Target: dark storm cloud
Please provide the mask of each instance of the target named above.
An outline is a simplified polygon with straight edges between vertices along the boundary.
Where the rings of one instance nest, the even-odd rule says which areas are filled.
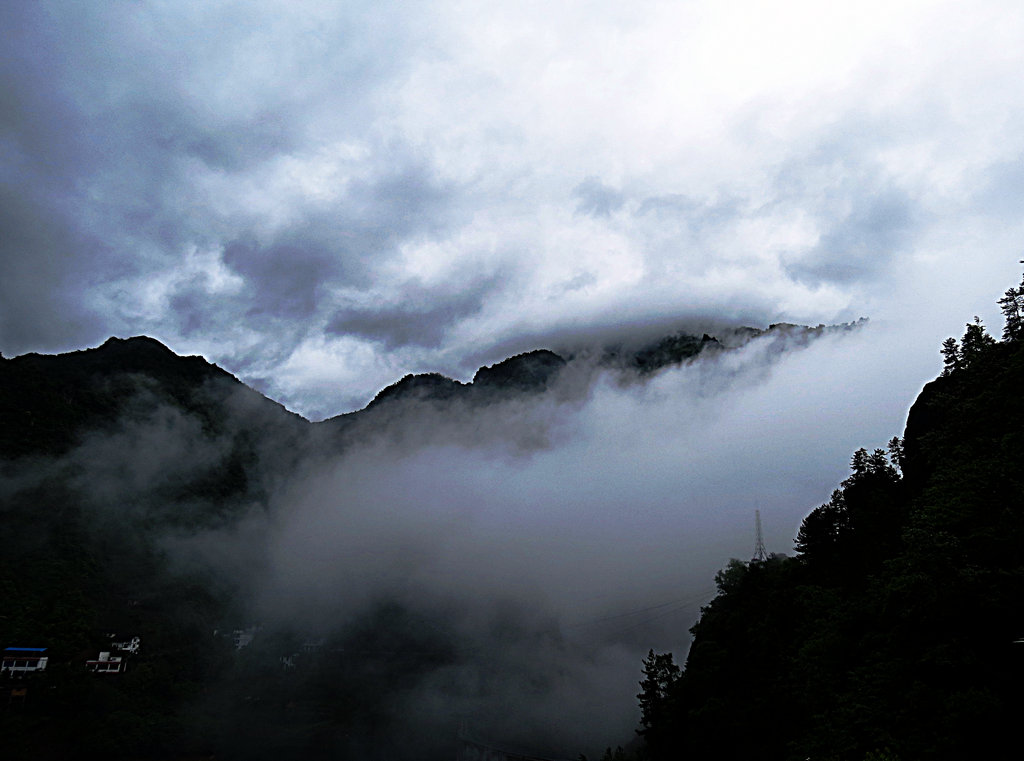
[[[597,176],[589,176],[573,190],[573,195],[578,201],[576,211],[580,214],[584,214],[596,217],[609,217],[614,212],[619,210],[625,204],[625,195],[620,191],[605,184]]]
[[[387,163],[380,167],[372,179],[358,179],[353,183],[350,195],[354,212],[362,219],[367,220],[391,241],[420,233],[440,233],[449,221],[447,205],[453,198],[454,188],[441,180],[431,168],[419,161],[401,145],[391,145],[386,152]]]
[[[203,118],[180,94],[158,91],[154,93],[137,93],[118,110],[118,120],[124,132],[123,139],[136,145],[140,155],[161,157],[169,163],[182,159],[196,158],[211,169],[231,173],[244,171],[263,161],[294,148],[296,136],[292,132],[283,106],[270,105],[259,113],[240,115],[220,114],[215,118]]]
[[[5,184],[0,189],[0,350],[9,355],[20,353],[29,347],[56,350],[71,348],[79,343],[94,341],[102,331],[102,319],[80,303],[77,288],[94,276],[88,260],[78,257],[82,252],[99,249],[97,242],[81,236],[67,226],[56,209],[48,209],[46,203],[31,197],[31,192]]]
[[[329,262],[364,244],[363,259],[378,257],[412,226],[422,227],[431,210],[419,202],[429,181],[421,170],[391,164],[402,151],[392,151],[379,176],[354,181],[348,208],[325,212],[362,225],[343,247],[326,224],[304,236],[293,229],[240,253],[258,210],[218,217],[208,179],[236,182],[296,150],[325,112],[354,133],[366,125],[359,110],[366,92],[401,65],[400,57],[375,55],[375,44],[401,34],[401,26],[370,23],[356,7],[343,13],[308,7],[307,17],[286,14],[272,4],[254,4],[243,12],[227,7],[161,9],[145,3],[77,6],[14,2],[0,9],[0,69],[4,223],[0,257],[4,351],[10,353],[80,344],[110,333],[160,329],[165,315],[155,314],[136,285],[168,278],[190,248],[231,247],[226,257],[243,272],[252,288],[248,298],[201,306],[205,291],[187,292],[194,278],[179,278],[168,304],[190,311],[169,316],[194,334],[206,326],[218,329],[232,308],[235,323],[247,313],[309,317],[319,293],[312,281],[331,282],[353,269]],[[282,44],[271,44],[271,29]]]
[[[429,288],[419,284],[413,284],[400,289],[394,301],[363,307],[350,307],[337,311],[325,327],[326,332],[335,335],[351,335],[382,343],[389,350],[410,345],[437,349],[450,328],[464,318],[478,312],[489,293],[500,285],[500,276],[479,279],[446,284]]]
[[[339,253],[324,247],[322,240],[312,239],[290,241],[286,239],[266,247],[238,241],[231,242],[224,249],[223,260],[226,265],[246,280],[248,290],[245,299],[248,303],[247,315],[256,318],[267,315],[289,319],[306,319],[315,311],[318,301],[318,293],[322,285],[335,279],[344,265]]]
[[[919,189],[908,186],[879,155],[903,143],[911,130],[908,125],[854,111],[843,120],[823,130],[803,152],[793,154],[778,170],[773,181],[773,195],[766,208],[798,210],[814,222],[819,234],[817,243],[803,250],[784,252],[780,260],[788,276],[795,282],[812,286],[833,285],[852,287],[874,283],[891,272],[891,266],[913,247],[917,235],[925,229],[929,218]],[[918,139],[932,131],[937,115],[926,109],[914,119]]]
[[[280,379],[273,392],[304,409],[337,409],[390,381],[395,368],[466,369],[476,358],[499,361],[501,347],[615,321],[670,323],[673,317],[714,317],[762,324],[784,319],[823,323],[871,311],[854,303],[874,298],[943,215],[966,178],[980,188],[973,166],[1018,158],[1020,142],[1000,125],[1016,123],[1014,49],[977,59],[981,36],[947,51],[960,28],[902,22],[918,58],[865,30],[848,48],[847,30],[821,28],[817,41],[836,34],[838,58],[813,71],[759,66],[755,77],[713,60],[719,45],[664,45],[679,12],[636,16],[629,24],[635,44],[620,46],[623,18],[605,8],[567,8],[551,19],[530,7],[514,14],[524,33],[511,33],[501,10],[383,3],[243,3],[0,3],[0,165],[6,211],[0,267],[3,352],[72,348],[114,334],[150,333],[233,367],[247,378]],[[716,11],[680,29],[701,39],[744,31]],[[667,90],[647,73],[689,68],[723,75],[688,79]],[[1004,184],[993,180],[991,197],[1012,208],[1016,184],[1009,167]],[[417,281],[450,283],[408,303],[400,290]],[[598,119],[589,100],[595,75],[606,106]],[[892,66],[889,89],[874,81],[875,67]],[[503,279],[487,292],[478,291],[481,273]],[[806,29],[788,23],[779,29],[799,43]],[[922,193],[933,175],[947,182],[941,193]],[[937,96],[937,82],[953,86],[949,99]]]
[[[193,325],[202,320],[195,314],[214,310],[222,321],[244,314],[250,327],[260,329],[274,326],[277,335],[267,335],[267,340],[283,339],[289,346],[296,336],[318,328],[318,321],[334,306],[333,290],[347,288],[364,289],[370,287],[397,254],[399,245],[408,239],[435,234],[446,222],[445,203],[453,192],[421,165],[398,152],[388,162],[409,161],[404,165],[389,169],[373,179],[353,182],[346,197],[326,210],[319,210],[274,234],[268,243],[259,243],[251,236],[226,243],[221,258],[229,270],[243,279],[243,289],[211,306],[203,294],[207,284],[202,278],[181,282],[175,295],[174,309],[196,310],[188,317],[178,317]],[[433,305],[425,303],[431,292],[421,291],[411,314],[429,318],[458,317],[479,309],[479,295],[455,294],[448,303]],[[342,324],[351,318],[353,332],[383,337],[388,317],[381,316],[383,322],[357,309],[344,318],[337,314],[328,322],[328,333],[346,332]],[[417,325],[424,335],[438,334],[427,323]]]
[[[5,52],[0,57],[0,307],[0,349],[10,354],[32,349],[65,349],[97,338],[100,318],[81,303],[80,287],[97,275],[92,263],[102,261],[103,248],[90,233],[74,224],[74,172],[88,163],[85,142],[77,133],[84,119],[78,108],[67,100],[52,81],[53,71],[62,68],[58,34],[50,26],[37,27],[39,9],[28,3],[8,3],[0,11],[0,44]]]
[[[205,293],[208,288],[208,277],[201,275],[196,275],[181,283],[176,291],[170,295],[169,300],[170,311],[174,316],[178,332],[186,337],[210,327],[212,321],[209,314],[209,300]]]

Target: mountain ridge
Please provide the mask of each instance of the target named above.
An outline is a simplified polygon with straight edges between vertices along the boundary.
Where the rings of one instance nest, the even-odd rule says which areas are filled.
[[[487,404],[516,395],[542,393],[553,386],[567,366],[585,361],[580,353],[570,352],[565,356],[546,348],[534,349],[479,368],[470,382],[461,382],[436,372],[409,374],[380,390],[364,407],[312,422],[251,387],[226,370],[198,355],[179,355],[159,340],[145,335],[126,338],[112,337],[95,347],[57,354],[28,353],[14,357],[0,357],[0,414],[7,423],[0,432],[0,457],[9,458],[34,453],[68,451],[81,429],[111,427],[141,395],[150,395],[152,404],[171,403],[200,416],[213,431],[225,407],[242,403],[250,407],[260,424],[291,430],[293,435],[312,426],[342,436],[355,420],[378,419],[380,412],[451,403]],[[680,331],[630,349],[608,345],[597,349],[595,368],[635,374],[640,380],[663,369],[690,361],[706,352],[730,351],[758,338],[775,335],[800,346],[830,332],[857,329],[866,321],[811,328],[778,322],[765,329],[735,328],[724,342],[706,333],[699,337]]]

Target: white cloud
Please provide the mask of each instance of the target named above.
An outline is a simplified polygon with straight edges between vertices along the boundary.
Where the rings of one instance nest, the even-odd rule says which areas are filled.
[[[13,123],[52,123],[55,130],[11,143],[30,160],[70,151],[64,185],[38,184],[36,217],[58,216],[64,226],[92,242],[52,266],[89,268],[91,276],[64,289],[92,311],[94,333],[158,332],[173,345],[207,346],[215,359],[254,377],[280,376],[276,388],[302,410],[339,411],[379,389],[389,368],[471,372],[466,355],[493,361],[510,340],[623,317],[664,321],[674,313],[767,322],[782,320],[817,322],[893,311],[889,302],[916,288],[917,262],[934,257],[952,274],[967,251],[973,261],[944,307],[970,315],[1014,278],[1016,211],[1000,203],[1023,153],[1021,71],[1024,12],[1013,2],[872,2],[845,5],[734,0],[685,4],[651,1],[625,7],[615,3],[288,4],[136,5],[117,13],[99,8],[55,8],[48,25],[29,12],[18,54],[39,83],[34,100],[18,101]],[[388,297],[417,282],[441,295],[482,288],[480,310],[466,310],[434,330],[442,343],[429,348],[333,339],[322,332],[342,305]],[[308,246],[304,262],[323,282],[295,282],[291,299],[274,300],[267,277],[229,288],[199,277],[191,299],[164,299],[167,283],[186,289],[196,252],[222,250],[238,241],[254,241],[265,258]],[[593,214],[580,213],[579,189],[586,181],[604,193]],[[288,312],[263,322],[278,304],[294,311],[301,296],[301,325]],[[19,312],[17,335],[32,335],[32,320]],[[335,384],[324,381],[341,363],[347,368]]]

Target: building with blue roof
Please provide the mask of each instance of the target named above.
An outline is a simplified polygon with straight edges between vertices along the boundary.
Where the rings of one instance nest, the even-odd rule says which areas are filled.
[[[0,661],[0,676],[20,677],[45,671],[48,662],[47,647],[6,647],[3,652],[2,661]]]

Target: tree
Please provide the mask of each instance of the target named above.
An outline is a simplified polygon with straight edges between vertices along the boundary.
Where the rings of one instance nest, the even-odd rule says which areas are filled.
[[[795,544],[796,551],[808,559],[831,558],[840,539],[849,527],[849,516],[842,491],[836,489],[832,495],[830,501],[813,510],[803,521],[799,530]]]
[[[961,361],[964,366],[969,366],[989,347],[996,343],[995,339],[988,334],[980,318],[975,315],[973,323],[966,323],[966,330],[961,342]]]
[[[727,595],[733,592],[739,588],[749,568],[748,564],[736,558],[731,558],[725,567],[717,572],[714,578],[719,595]]]
[[[940,352],[944,358],[944,367],[942,373],[943,376],[947,376],[958,370],[962,367],[962,357],[960,347],[956,339],[952,337],[948,337],[942,344]]]
[[[904,444],[903,440],[899,437],[893,437],[888,443],[887,447],[891,464],[898,472],[902,473],[905,461]]]
[[[672,720],[671,693],[681,674],[680,668],[675,664],[671,653],[657,654],[651,649],[643,662],[644,679],[640,683],[641,691],[637,696],[641,710],[641,722],[643,729],[637,730],[646,740],[654,756],[658,757],[660,749],[664,746],[670,735],[670,727]]]
[[[896,480],[898,477],[895,469],[889,460],[886,451],[879,448],[876,448],[869,457],[869,473],[878,476],[883,476],[889,480]]]
[[[865,448],[859,448],[851,458],[851,466],[852,474],[840,484],[844,489],[871,477],[883,477],[887,480],[892,481],[898,480],[898,475],[885,450],[877,448],[869,454]],[[889,442],[890,449],[893,445],[893,441],[899,441],[894,439]]]
[[[1024,338],[1024,276],[1020,286],[1016,288],[1012,287],[1007,290],[1003,298],[998,301],[1005,320],[1005,325],[1003,331],[1003,339],[1007,341],[1015,341]]]
[[[862,447],[855,451],[851,459],[851,468],[852,474],[849,479],[854,479],[867,473],[870,467],[870,458],[866,449]]]

